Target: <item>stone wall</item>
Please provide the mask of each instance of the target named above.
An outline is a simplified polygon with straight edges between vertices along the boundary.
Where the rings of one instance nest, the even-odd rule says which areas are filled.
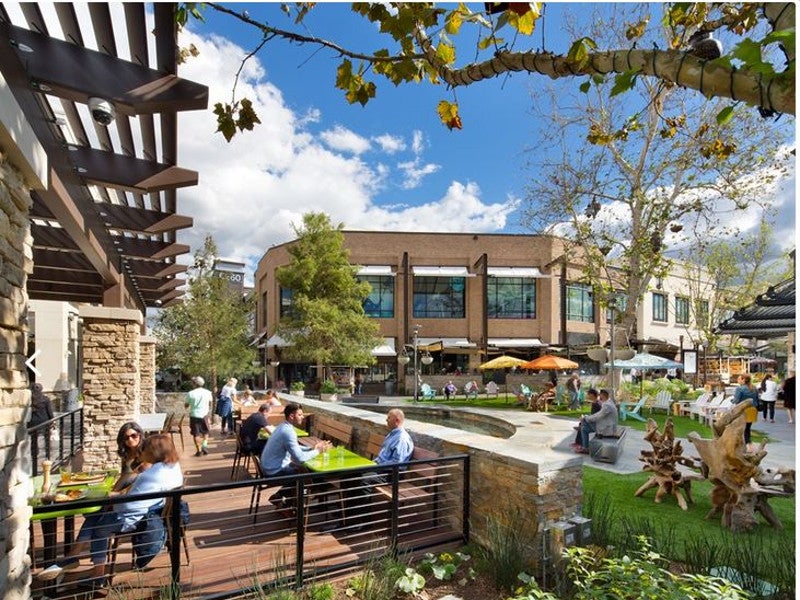
[[[149,336],[142,336],[139,341],[140,348],[139,355],[139,374],[141,397],[140,411],[144,413],[155,412],[155,393],[156,383],[155,379],[156,367],[156,338]]]
[[[29,542],[28,525],[31,512],[26,502],[31,490],[30,478],[30,454],[25,425],[28,419],[30,396],[25,364],[27,343],[27,295],[25,288],[27,275],[32,272],[32,246],[28,216],[31,205],[29,190],[18,171],[8,163],[2,148],[0,148],[0,595],[6,600],[28,598],[30,581],[30,563],[27,553]]]
[[[84,411],[84,468],[89,469],[111,468],[117,466],[116,436],[120,427],[125,421],[133,419],[140,413],[141,393],[139,370],[141,360],[139,343],[142,318],[141,313],[135,310],[82,306],[79,313],[83,321],[83,357],[82,372]]]

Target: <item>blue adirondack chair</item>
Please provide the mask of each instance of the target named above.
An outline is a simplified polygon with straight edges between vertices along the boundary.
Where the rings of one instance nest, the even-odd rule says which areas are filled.
[[[624,421],[629,417],[646,423],[646,419],[641,415],[641,411],[645,404],[647,397],[643,396],[636,404],[631,407],[631,405],[627,403],[620,403],[620,412],[621,420]]]
[[[423,399],[436,399],[436,394],[434,389],[432,389],[430,385],[424,382],[420,387],[420,397]]]

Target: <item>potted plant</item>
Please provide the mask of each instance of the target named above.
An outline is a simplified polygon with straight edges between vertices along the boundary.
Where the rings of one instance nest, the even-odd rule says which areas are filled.
[[[606,362],[608,359],[608,351],[604,347],[600,346],[590,346],[587,350],[587,354],[590,359],[599,362]]]
[[[636,352],[635,350],[629,347],[618,347],[614,349],[615,355],[615,359],[622,360],[630,360],[635,356]]]
[[[326,379],[321,382],[320,387],[320,399],[324,401],[335,401],[338,399],[337,392],[336,382],[330,379]]]
[[[290,389],[293,395],[304,397],[305,385],[303,381],[296,381],[291,384]]]

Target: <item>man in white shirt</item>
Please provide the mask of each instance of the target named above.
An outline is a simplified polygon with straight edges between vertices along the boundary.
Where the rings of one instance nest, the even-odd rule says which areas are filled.
[[[198,375],[192,379],[195,388],[187,394],[185,405],[189,412],[190,424],[190,430],[193,437],[196,450],[195,457],[208,454],[209,415],[212,401],[212,395],[210,391],[204,388],[204,379]]]

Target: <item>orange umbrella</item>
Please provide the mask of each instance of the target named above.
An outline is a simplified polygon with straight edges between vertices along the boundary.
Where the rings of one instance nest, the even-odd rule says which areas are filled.
[[[568,359],[554,355],[543,355],[535,359],[519,365],[519,368],[523,369],[538,370],[562,370],[575,369],[579,367],[579,364]]]

